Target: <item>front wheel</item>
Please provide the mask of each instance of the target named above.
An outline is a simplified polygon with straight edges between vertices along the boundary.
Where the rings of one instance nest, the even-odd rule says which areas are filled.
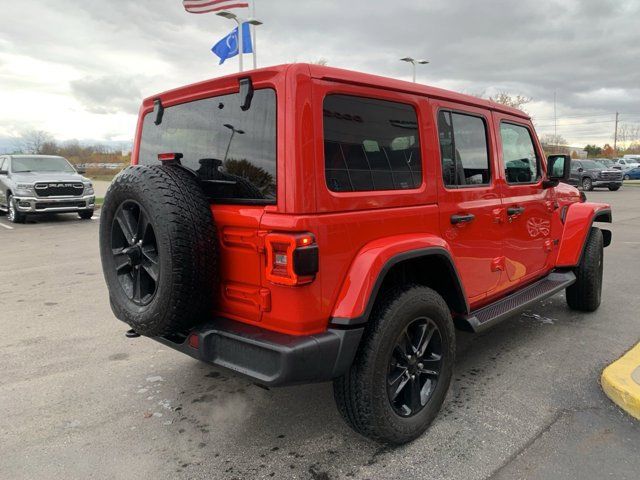
[[[630,176],[627,174],[624,175],[624,180],[630,180]]]
[[[403,444],[416,438],[424,432],[435,418],[445,398],[452,378],[455,355],[455,335],[451,314],[443,298],[433,290],[422,286],[410,285],[388,293],[379,301],[370,318],[354,362],[347,373],[334,381],[334,395],[339,411],[351,428],[366,437],[393,444]]]
[[[585,191],[592,191],[593,189],[593,183],[591,179],[592,178],[587,177],[582,180],[582,189]]]
[[[15,205],[15,201],[10,193],[7,198],[8,210],[8,215],[7,217],[10,222],[17,224],[25,223],[26,219],[26,215],[18,211]]]
[[[568,306],[572,309],[581,311],[592,312],[598,308],[601,302],[602,281],[603,271],[603,244],[604,246],[602,231],[598,228],[592,226],[579,264],[575,271],[577,281],[566,289],[566,299]]]

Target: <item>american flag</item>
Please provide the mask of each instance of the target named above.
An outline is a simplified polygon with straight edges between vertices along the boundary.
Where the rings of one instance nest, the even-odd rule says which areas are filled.
[[[183,0],[183,5],[186,11],[191,13],[200,14],[236,8],[245,8],[249,6],[248,2],[243,2],[236,0]]]

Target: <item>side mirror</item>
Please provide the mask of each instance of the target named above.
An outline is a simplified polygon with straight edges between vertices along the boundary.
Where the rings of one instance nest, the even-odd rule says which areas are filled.
[[[82,168],[76,168],[77,173],[81,175],[87,174],[86,173],[86,169]]]
[[[580,167],[576,170],[579,172],[583,172],[583,168],[581,167]]]
[[[8,173],[8,171],[6,170],[0,170],[0,175],[7,175]]]
[[[543,183],[544,188],[556,187],[560,181],[566,181],[569,179],[571,167],[571,157],[568,155],[550,155],[547,159],[547,179]]]

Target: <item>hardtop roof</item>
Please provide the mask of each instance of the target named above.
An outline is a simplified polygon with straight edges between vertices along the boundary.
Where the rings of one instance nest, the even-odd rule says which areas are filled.
[[[213,87],[222,80],[229,80],[235,78],[243,78],[248,76],[270,74],[307,73],[310,78],[323,79],[403,92],[451,101],[501,112],[522,118],[530,119],[529,115],[520,110],[477,97],[426,85],[365,73],[344,69],[313,64],[299,63],[284,64],[236,73],[214,78],[168,90],[164,92],[145,98],[144,105],[152,104],[154,99],[160,97],[167,97],[174,98],[181,97],[185,91],[192,91],[204,88]]]

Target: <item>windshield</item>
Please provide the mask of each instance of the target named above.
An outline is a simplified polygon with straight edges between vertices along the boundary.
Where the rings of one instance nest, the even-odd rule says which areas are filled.
[[[58,172],[75,173],[75,169],[71,165],[65,158],[61,157],[13,157],[12,166],[12,173],[39,172]]]
[[[583,168],[588,169],[605,169],[606,167],[602,163],[591,160],[583,160],[581,161]]]
[[[202,181],[206,192],[213,198],[235,201],[239,199],[255,201],[262,203],[274,203],[276,196],[276,95],[274,89],[258,89],[254,93],[250,108],[244,112],[241,108],[240,94],[232,94],[198,100],[165,108],[161,124],[156,126],[153,111],[144,117],[138,164],[144,165],[159,164],[158,153],[180,153],[182,165],[194,171]]]

